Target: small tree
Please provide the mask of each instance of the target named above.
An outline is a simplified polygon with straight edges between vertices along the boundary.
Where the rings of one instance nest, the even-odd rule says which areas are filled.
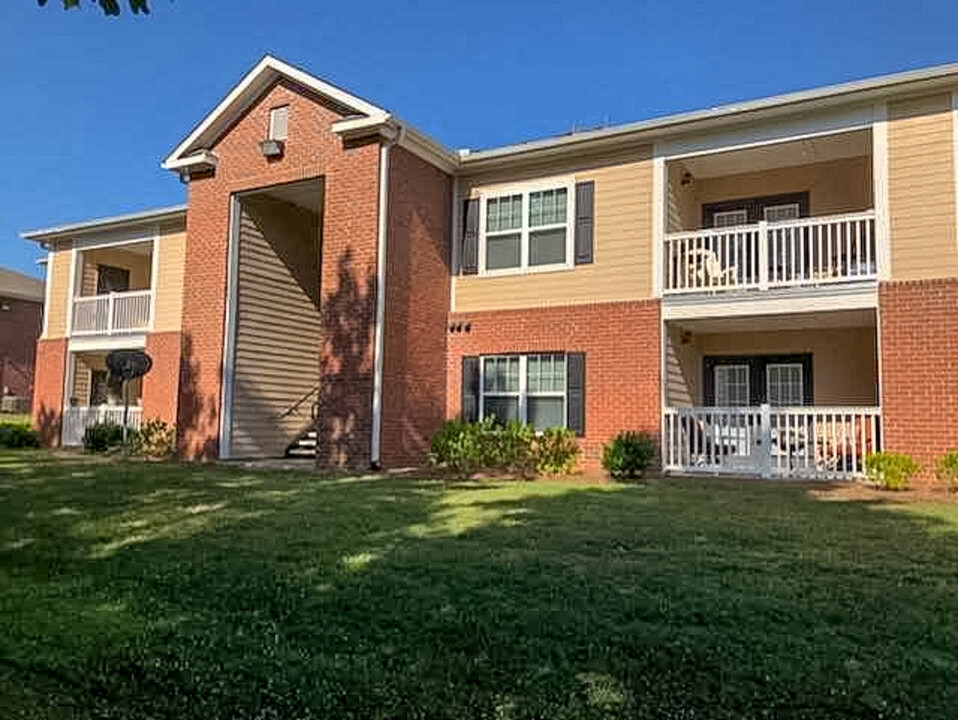
[[[121,13],[120,0],[92,0],[98,3],[106,16],[119,16]],[[128,0],[130,11],[135,14],[149,14],[148,0]],[[62,0],[64,9],[81,8],[81,0]],[[39,7],[47,6],[48,0],[37,0]]]

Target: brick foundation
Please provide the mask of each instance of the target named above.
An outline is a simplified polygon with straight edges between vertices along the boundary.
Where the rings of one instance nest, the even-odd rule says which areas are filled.
[[[621,430],[644,430],[659,435],[661,425],[660,372],[660,306],[657,300],[611,303],[525,310],[450,314],[449,324],[463,324],[463,330],[449,334],[446,371],[447,387],[447,416],[459,415],[461,398],[461,357],[471,355],[559,351],[586,353],[586,431],[581,443],[586,468],[597,468],[603,444]]]
[[[37,341],[32,412],[34,428],[39,432],[41,441],[44,445],[55,446],[59,444],[60,436],[60,428],[64,403],[63,395],[66,369],[67,341],[64,337],[56,339]]]
[[[907,452],[924,466],[919,481],[925,483],[934,482],[934,463],[946,451],[958,448],[958,279],[938,280],[882,283],[879,289],[883,446],[885,450]]]

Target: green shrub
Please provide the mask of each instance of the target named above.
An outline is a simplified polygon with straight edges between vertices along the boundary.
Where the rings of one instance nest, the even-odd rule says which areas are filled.
[[[602,466],[614,479],[630,479],[641,477],[650,466],[655,456],[657,448],[657,441],[651,433],[630,431],[621,433],[614,438],[611,443],[605,445],[603,451]]]
[[[142,424],[138,430],[129,432],[128,441],[128,447],[131,455],[155,459],[164,459],[173,455],[175,448],[175,430],[166,423],[158,419],[152,419]]]
[[[958,450],[952,450],[947,453],[938,460],[936,464],[936,475],[939,480],[947,485],[952,490],[958,490]]]
[[[567,432],[571,438],[571,431],[557,430],[549,431],[538,439],[532,426],[516,421],[512,421],[504,425],[490,417],[478,422],[467,422],[460,420],[449,421],[432,437],[429,458],[431,464],[455,476],[468,477],[481,471],[502,473],[526,478],[534,476],[538,470],[546,472],[540,462],[540,452],[549,451],[548,468],[555,467],[557,462],[564,469],[569,463],[561,458],[562,452],[569,453],[555,438]]]
[[[96,453],[103,453],[113,449],[120,448],[123,444],[123,426],[113,423],[98,423],[86,429],[83,438],[83,447],[87,452]]]
[[[490,431],[493,424],[488,421],[484,423],[474,423],[461,420],[453,420],[446,422],[438,432],[432,436],[429,457],[430,463],[458,476],[468,477],[482,467],[485,461],[480,438],[487,426]]]
[[[28,423],[8,423],[4,424],[0,424],[0,448],[20,449],[33,448],[39,448],[39,439],[37,433],[30,428]]]
[[[537,469],[539,473],[554,476],[570,474],[574,469],[581,451],[573,431],[567,428],[548,428],[536,440],[535,450]]]
[[[920,468],[919,464],[907,454],[890,452],[871,453],[866,456],[864,465],[868,478],[877,483],[884,488],[890,490],[902,490],[907,489],[911,478]]]

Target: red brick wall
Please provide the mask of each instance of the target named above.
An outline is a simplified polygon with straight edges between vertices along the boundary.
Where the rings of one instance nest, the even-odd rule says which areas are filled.
[[[67,339],[38,340],[36,347],[36,364],[33,400],[33,425],[39,432],[44,445],[58,445],[59,435],[63,404],[63,396],[66,367],[66,355]]]
[[[881,283],[879,290],[880,344],[882,365],[881,399],[885,450],[908,452],[925,467],[920,481],[933,481],[935,459],[948,450],[958,449],[958,279],[933,280]]]
[[[0,295],[0,304],[10,309],[0,309],[0,394],[5,394],[29,398],[32,394],[34,362],[36,351],[35,344],[42,330],[42,305],[38,303],[14,298],[5,298]]]
[[[449,324],[464,324],[463,331],[450,333],[448,337],[447,378],[447,416],[453,417],[459,414],[461,397],[461,357],[471,355],[557,351],[586,353],[586,433],[581,443],[586,467],[597,467],[603,444],[621,430],[644,430],[659,434],[661,410],[660,387],[660,308],[657,299],[639,302],[594,304],[525,310],[451,314]]]
[[[152,333],[147,336],[145,351],[151,357],[153,364],[150,372],[142,379],[143,420],[158,419],[175,426],[177,417],[177,403],[180,371],[181,337],[180,332],[167,332],[165,333]]]
[[[231,193],[320,176],[325,176],[325,207],[321,285],[324,337],[320,362],[324,378],[320,429],[320,464],[368,466],[372,381],[372,342],[378,199],[378,143],[346,147],[329,129],[342,115],[284,81],[272,87],[224,136],[213,149],[219,160],[215,173],[195,177],[190,181],[183,318],[183,372],[181,377],[178,425],[182,452],[189,457],[211,457],[217,455],[226,293],[228,225]],[[282,104],[290,105],[289,134],[284,158],[271,161],[263,157],[257,146],[267,133],[269,109]]]
[[[394,147],[390,150],[389,170],[388,227],[382,439],[382,461],[387,468],[425,462],[431,436],[441,425],[446,415],[446,326],[449,298],[449,277],[451,180],[448,176],[402,148]]]

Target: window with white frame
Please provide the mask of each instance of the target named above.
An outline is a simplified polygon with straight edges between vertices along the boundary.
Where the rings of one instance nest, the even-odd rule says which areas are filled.
[[[716,228],[729,227],[748,224],[748,213],[746,209],[738,209],[736,210],[715,212],[713,215],[713,226]]]
[[[742,364],[716,365],[714,371],[715,405],[721,407],[737,407],[750,405],[750,384],[749,379],[750,369],[748,365]]]
[[[572,230],[573,208],[572,184],[532,187],[483,198],[482,226],[482,240],[480,244],[480,271],[485,273],[531,270],[568,266],[571,262],[573,234]]]
[[[803,381],[804,369],[802,363],[769,363],[766,367],[766,386],[768,403],[773,406],[792,406],[804,404],[804,388]]]
[[[515,420],[530,424],[538,431],[553,427],[566,427],[566,355],[559,353],[500,356],[487,356],[482,358],[480,411],[482,417],[493,417],[504,423]]]
[[[271,140],[285,141],[288,137],[288,128],[289,106],[285,106],[275,107],[270,110],[269,120],[268,139]]]
[[[800,218],[800,207],[798,203],[786,203],[788,204],[772,205],[763,207],[763,219],[769,222],[778,222],[796,219]]]

